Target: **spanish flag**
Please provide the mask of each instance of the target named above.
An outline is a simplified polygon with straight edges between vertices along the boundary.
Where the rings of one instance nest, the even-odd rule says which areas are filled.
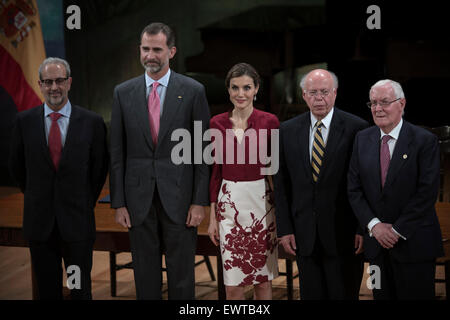
[[[41,104],[44,100],[38,85],[38,68],[46,56],[45,52],[37,3],[36,0],[2,0],[0,3],[0,85],[11,97],[19,111],[26,110]]]

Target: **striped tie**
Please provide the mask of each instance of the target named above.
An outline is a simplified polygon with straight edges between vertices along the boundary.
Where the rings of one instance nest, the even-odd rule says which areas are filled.
[[[323,158],[325,149],[325,144],[322,135],[321,131],[323,126],[323,123],[319,120],[318,122],[317,120],[315,127],[317,127],[316,132],[315,130],[312,152],[312,162],[311,160],[313,178],[314,182],[317,182],[319,176],[320,170],[322,163]]]

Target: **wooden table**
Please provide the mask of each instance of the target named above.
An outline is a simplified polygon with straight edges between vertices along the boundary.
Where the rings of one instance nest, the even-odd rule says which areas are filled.
[[[23,195],[17,188],[10,188],[0,187],[0,194],[8,194],[0,198],[0,246],[25,247],[29,247],[23,236],[22,232],[23,204]],[[94,244],[94,250],[103,251],[108,251],[112,253],[126,252],[130,252],[130,246],[128,233],[127,229],[114,222],[114,210],[110,208],[110,205],[105,203],[98,203],[95,209],[96,227],[96,240]],[[197,245],[196,254],[204,256],[213,256],[217,257],[217,268],[218,296],[219,300],[225,299],[225,288],[223,282],[223,276],[222,265],[219,248],[214,245],[209,238],[207,231],[209,220],[209,210],[204,220],[198,229]],[[286,259],[286,264],[287,272],[282,274],[287,277],[288,299],[292,299],[293,295],[292,261],[296,258],[285,253],[281,245],[279,247],[279,259]],[[36,286],[33,275],[33,297],[36,297]],[[101,199],[108,194],[108,190],[104,189],[100,197]]]

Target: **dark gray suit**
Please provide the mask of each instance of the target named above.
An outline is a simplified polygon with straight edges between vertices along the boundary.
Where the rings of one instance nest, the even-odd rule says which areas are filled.
[[[201,121],[201,135],[208,126],[210,115],[203,85],[192,79],[171,71],[160,122],[157,147],[153,144],[150,129],[146,95],[145,76],[140,76],[122,83],[115,88],[111,120],[111,194],[112,208],[127,207],[131,219],[130,240],[132,249],[137,295],[139,299],[159,299],[161,295],[161,252],[165,252],[169,281],[169,298],[194,299],[194,265],[196,238],[196,229],[185,226],[188,211],[191,204],[209,206],[208,192],[209,178],[209,169],[205,163],[194,164],[194,121]],[[171,141],[172,132],[177,129],[185,129],[190,133],[192,141],[191,162],[178,165],[174,164],[171,159],[172,150],[180,141]]]

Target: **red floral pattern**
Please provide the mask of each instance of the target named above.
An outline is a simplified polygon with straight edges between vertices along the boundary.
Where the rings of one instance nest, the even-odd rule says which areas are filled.
[[[252,223],[248,226],[243,226],[239,223],[238,218],[240,213],[236,205],[231,199],[231,193],[227,188],[227,182],[222,185],[222,194],[220,200],[218,201],[216,213],[218,222],[226,219],[223,215],[227,207],[234,211],[234,226],[229,233],[225,235],[225,241],[222,245],[222,255],[226,250],[231,254],[230,258],[223,261],[225,271],[235,268],[239,268],[246,276],[238,286],[242,286],[265,282],[269,280],[267,275],[258,274],[265,265],[267,261],[267,256],[268,252],[272,253],[277,248],[276,229],[275,221],[271,222],[266,228],[263,222],[270,213],[274,210],[270,196],[270,191],[263,196],[263,201],[266,201],[266,196],[270,205],[264,216],[258,220],[253,212],[250,213]]]

